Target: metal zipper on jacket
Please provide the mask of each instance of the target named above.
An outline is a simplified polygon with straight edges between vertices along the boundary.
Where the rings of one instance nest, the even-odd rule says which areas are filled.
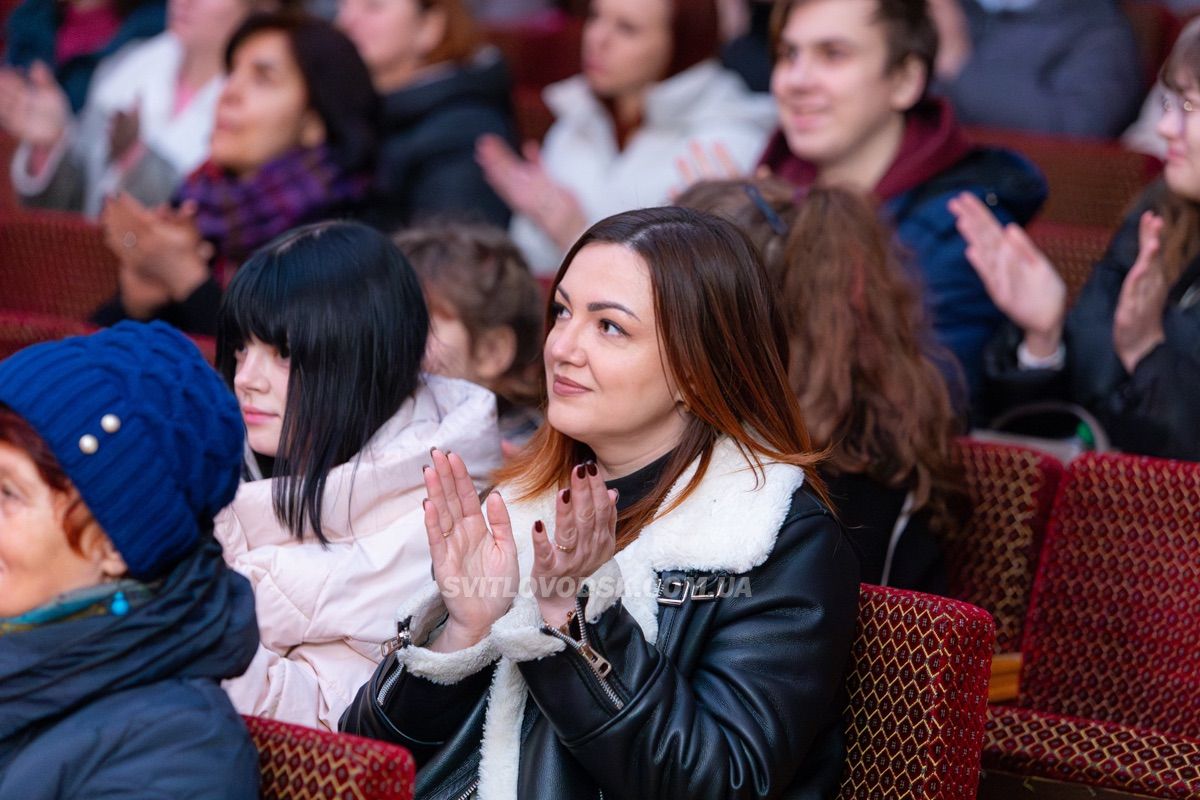
[[[404,667],[398,664],[393,673],[387,678],[377,694],[376,701],[378,706],[382,708],[385,704],[387,698],[404,671]]]
[[[542,630],[569,645],[582,657],[595,677],[604,694],[618,711],[624,708],[624,702],[619,698],[606,679],[611,671],[611,664],[592,648],[587,636],[584,612],[581,600],[576,597],[576,617],[579,622],[581,641],[577,641],[558,630],[544,624]]]
[[[476,793],[480,780],[477,776],[468,786],[464,792],[456,797],[455,800],[466,800]]]

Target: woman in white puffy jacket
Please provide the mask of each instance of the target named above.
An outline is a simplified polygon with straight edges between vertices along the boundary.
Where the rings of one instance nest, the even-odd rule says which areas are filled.
[[[515,212],[510,231],[535,273],[552,276],[566,250],[589,225],[614,213],[663,204],[701,173],[748,173],[756,162],[777,119],[771,96],[752,94],[737,75],[723,68],[716,59],[719,42],[718,15],[715,0],[593,0],[583,31],[582,73],[545,89],[544,98],[555,118],[540,151],[533,142],[526,145],[521,159],[497,136],[481,136],[476,154],[491,185]]]
[[[264,246],[234,275],[219,318],[218,365],[237,395],[247,433],[246,482],[215,524],[228,563],[250,579],[255,589],[262,646],[246,674],[224,684],[238,711],[331,730],[359,686],[370,677],[394,628],[377,609],[394,607],[431,586],[431,561],[423,525],[421,468],[433,446],[471,455],[477,488],[501,459],[493,394],[464,381],[421,374],[429,319],[415,274],[394,245],[383,235],[358,223],[332,222],[301,227]]]

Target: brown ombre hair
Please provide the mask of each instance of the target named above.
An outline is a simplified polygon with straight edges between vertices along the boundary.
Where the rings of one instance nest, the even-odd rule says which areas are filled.
[[[55,493],[63,497],[66,503],[62,523],[68,545],[75,552],[81,554],[81,542],[84,531],[90,526],[98,525],[78,491],[71,482],[47,443],[26,420],[4,404],[0,404],[0,441],[24,453],[33,463],[42,481]]]
[[[775,179],[701,182],[680,196],[678,203],[714,212],[738,224],[758,246],[772,253],[770,273],[789,342],[788,374],[816,446],[829,448],[828,474],[863,474],[885,486],[911,488],[916,509],[928,508],[936,531],[956,525],[965,488],[954,464],[954,438],[960,428],[945,380],[934,361],[952,357],[935,343],[915,284],[907,277],[891,244],[891,236],[869,199],[844,189],[815,187],[796,200],[791,187]],[[786,225],[786,234],[778,234],[776,219]]]
[[[719,439],[731,438],[760,476],[763,462],[783,462],[802,468],[809,483],[825,501],[824,490],[815,470],[821,455],[813,452],[798,403],[788,384],[785,370],[787,341],[774,305],[768,277],[753,245],[737,227],[717,217],[687,209],[668,207],[623,212],[596,223],[569,249],[551,285],[551,298],[580,250],[594,243],[617,244],[635,252],[647,266],[665,367],[678,386],[689,413],[684,432],[651,492],[619,514],[617,548],[627,546],[649,522],[678,506],[701,484]],[[544,424],[524,450],[496,474],[497,482],[514,484],[524,498],[565,485],[572,467],[594,456],[588,446]],[[662,507],[667,494],[692,463],[698,461],[697,471],[671,504]],[[546,331],[554,327],[553,311],[547,306]]]

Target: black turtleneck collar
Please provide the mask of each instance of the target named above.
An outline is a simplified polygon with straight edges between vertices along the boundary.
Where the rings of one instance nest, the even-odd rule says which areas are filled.
[[[657,483],[673,453],[672,451],[634,472],[622,477],[606,481],[607,488],[618,490],[617,508],[619,513],[646,496]]]

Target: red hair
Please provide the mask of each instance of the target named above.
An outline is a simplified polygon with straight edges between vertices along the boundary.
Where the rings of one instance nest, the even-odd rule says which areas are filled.
[[[0,404],[0,443],[7,444],[28,456],[33,463],[41,479],[53,492],[66,498],[67,506],[63,518],[63,526],[67,541],[72,550],[81,554],[80,543],[84,532],[89,526],[98,524],[45,441],[25,419],[5,405]]]

